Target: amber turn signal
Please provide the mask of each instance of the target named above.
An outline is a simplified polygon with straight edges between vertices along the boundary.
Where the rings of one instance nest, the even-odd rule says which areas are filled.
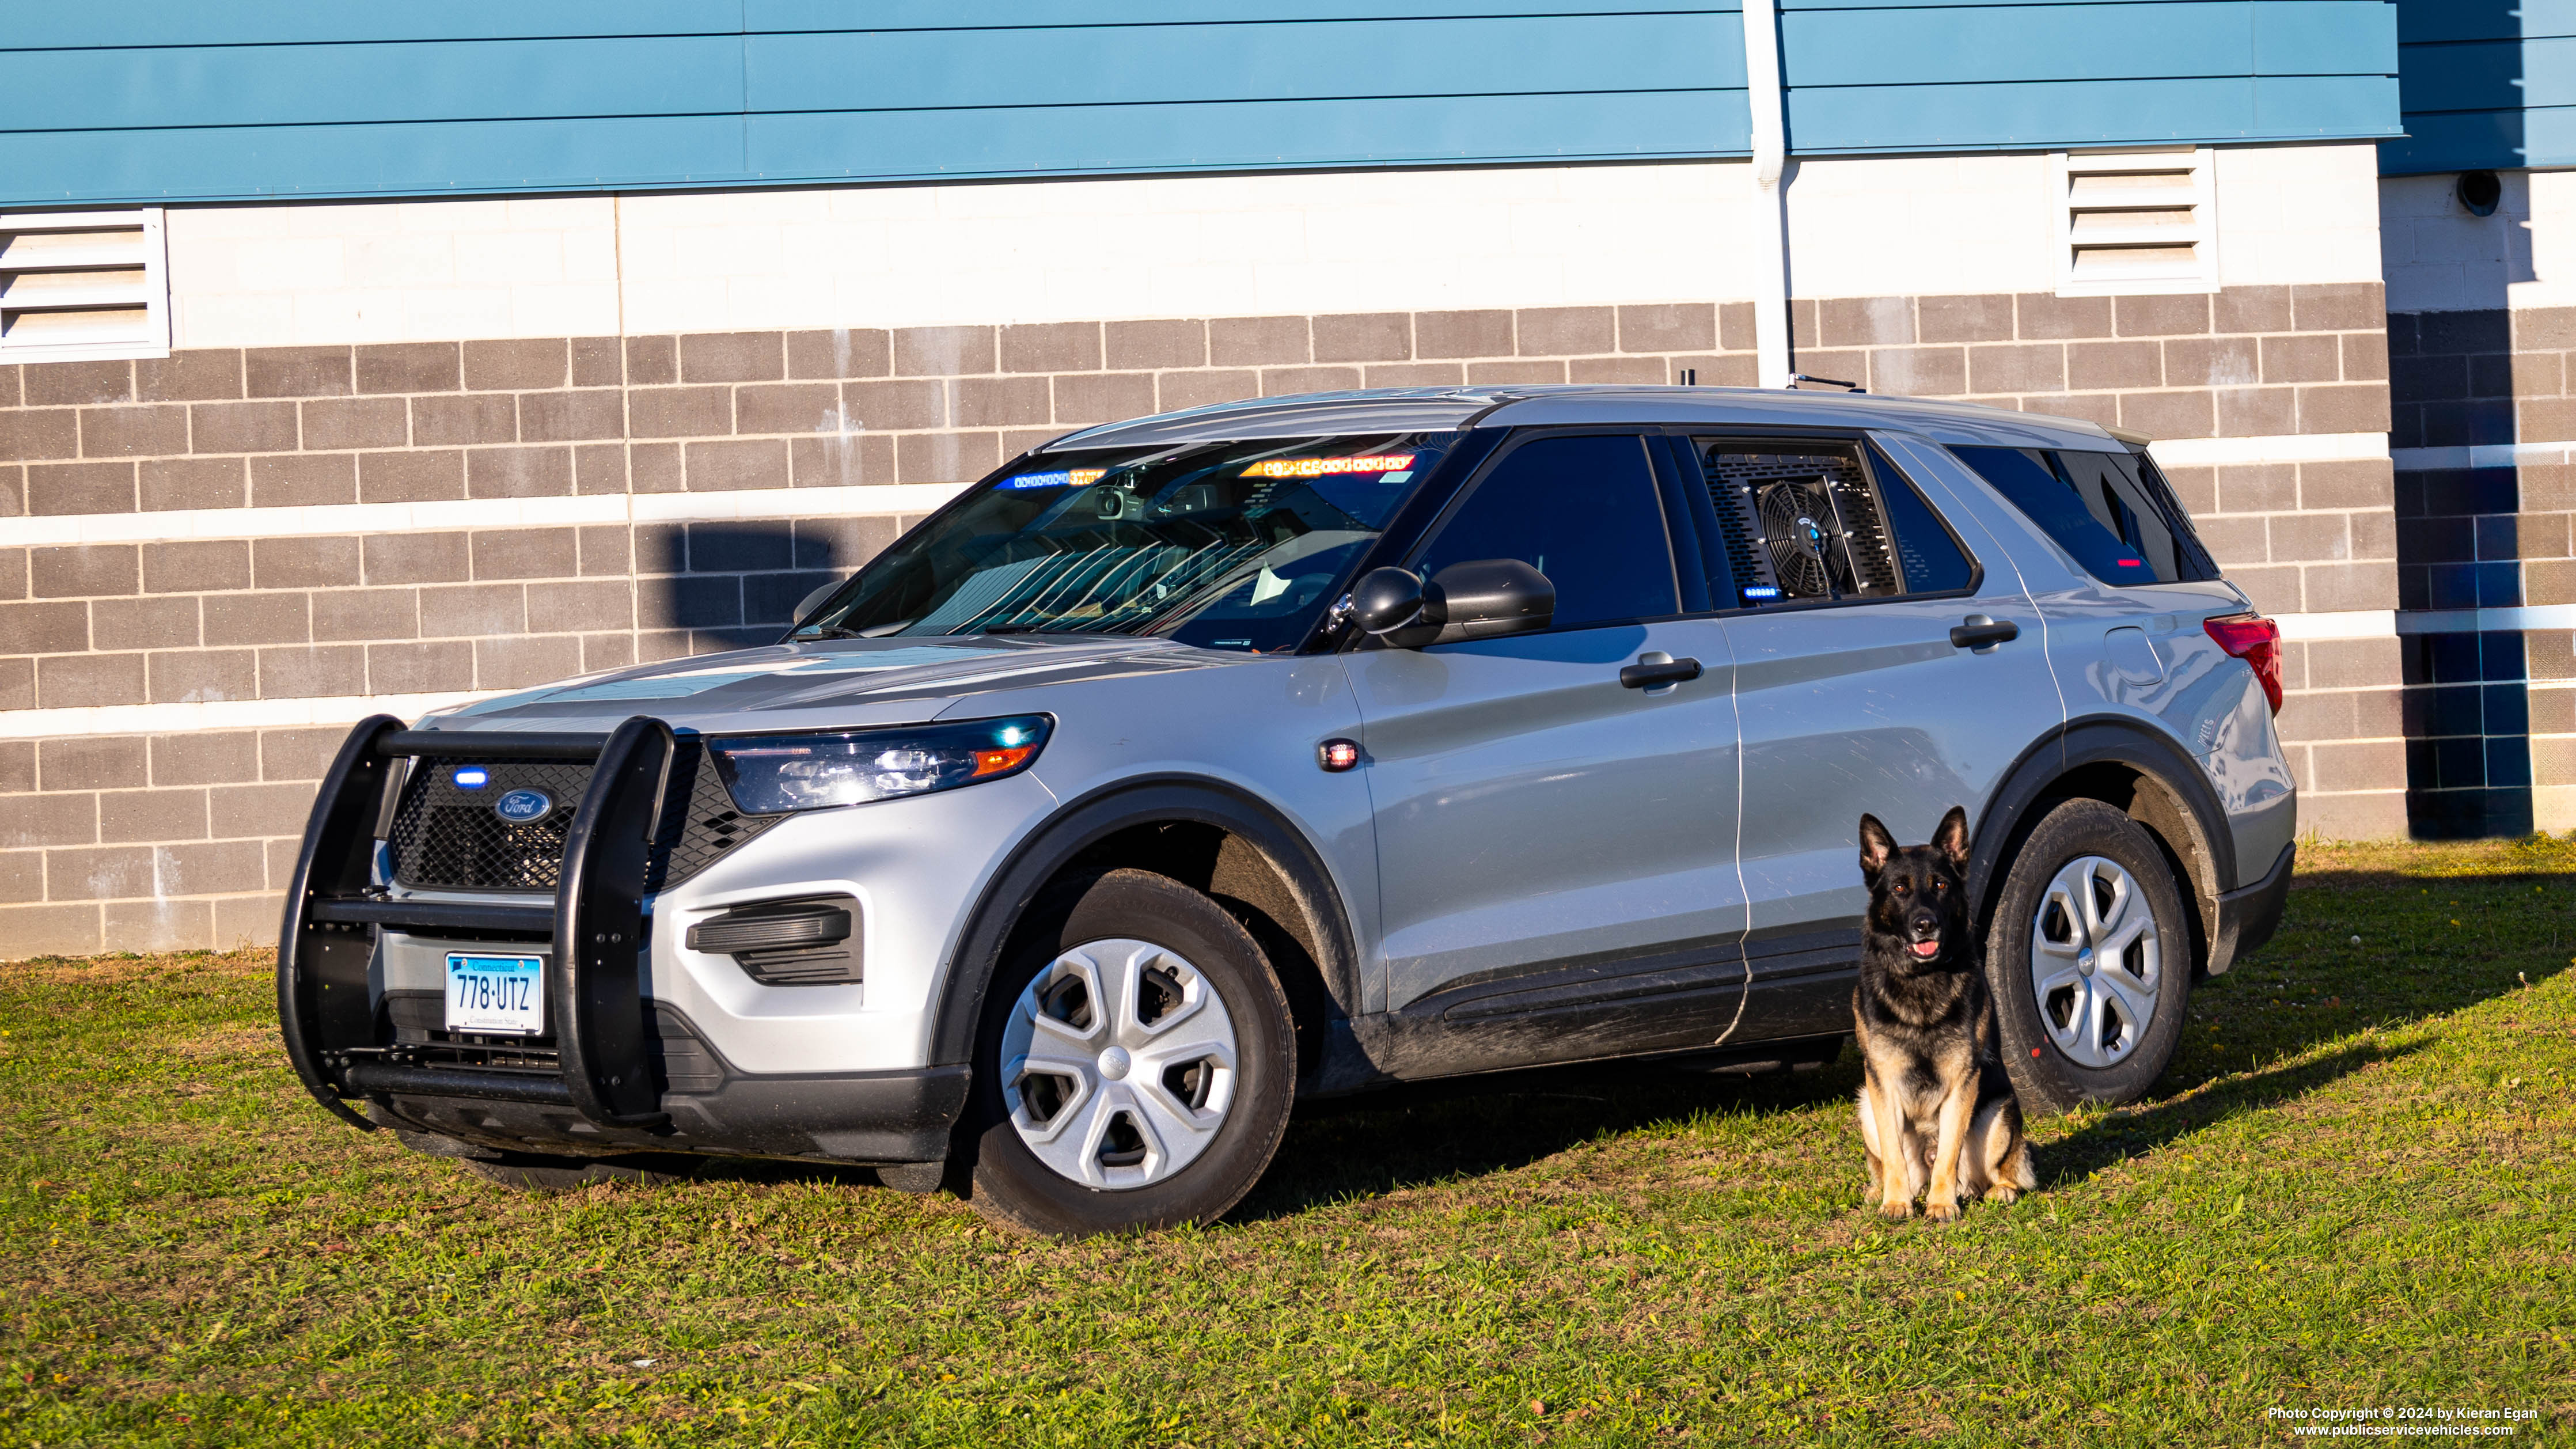
[[[1350,771],[1360,762],[1360,749],[1355,741],[1337,738],[1324,741],[1318,745],[1318,764],[1324,771],[1336,773]]]
[[[973,751],[974,768],[971,778],[979,778],[1015,769],[1036,752],[1036,746],[1023,746],[1015,748],[986,749]]]

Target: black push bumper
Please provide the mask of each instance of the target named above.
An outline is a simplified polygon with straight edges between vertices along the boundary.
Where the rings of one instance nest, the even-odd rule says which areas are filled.
[[[2210,945],[2209,974],[2226,972],[2238,958],[2259,948],[2273,937],[2282,919],[2295,864],[2295,843],[2285,847],[2268,874],[2255,884],[2219,895],[2215,927]]]
[[[675,1030],[702,1052],[683,1022],[643,997],[648,866],[675,750],[674,734],[662,721],[638,715],[606,735],[409,731],[390,716],[374,716],[354,728],[322,782],[288,893],[276,973],[281,1028],[290,1063],[316,1100],[351,1124],[372,1129],[375,1118],[465,1138],[605,1150],[697,1150],[889,1163],[939,1160],[967,1091],[964,1067],[826,1076],[749,1075],[722,1064],[685,1092],[668,1092],[664,1058]],[[554,901],[521,905],[397,899],[374,885],[376,837],[392,813],[404,759],[581,761],[595,764],[569,827]],[[546,1019],[554,1027],[552,1052],[443,1052],[402,1042],[369,975],[383,932],[549,944]]]

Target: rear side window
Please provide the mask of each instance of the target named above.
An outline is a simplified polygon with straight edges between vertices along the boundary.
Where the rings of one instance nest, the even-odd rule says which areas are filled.
[[[2218,574],[2164,481],[2132,453],[1956,446],[1954,452],[2097,579],[2117,586],[2213,579]]]
[[[1789,448],[1701,438],[1688,443],[1709,510],[1702,522],[1711,596],[1726,608],[1954,592],[1973,586],[1976,568],[1926,499],[1874,449],[1814,441]]]
[[[1668,616],[1679,612],[1670,544],[1643,440],[1633,435],[1572,435],[1534,438],[1511,451],[1479,482],[1426,549],[1417,566],[1426,579],[1454,563],[1501,558],[1526,561],[1547,577],[1556,589],[1555,628]]]

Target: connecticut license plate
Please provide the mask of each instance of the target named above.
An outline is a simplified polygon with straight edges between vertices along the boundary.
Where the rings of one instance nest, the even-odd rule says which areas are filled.
[[[453,1032],[535,1036],[544,1032],[544,958],[535,956],[500,956],[453,953],[447,955],[446,1028]]]

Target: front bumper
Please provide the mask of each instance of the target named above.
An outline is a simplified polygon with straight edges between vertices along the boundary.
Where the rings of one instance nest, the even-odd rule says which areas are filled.
[[[2208,974],[2223,974],[2240,957],[2260,948],[2274,936],[2284,914],[2287,894],[2294,872],[2296,843],[2284,847],[2270,871],[2257,883],[2219,895],[2215,927],[2211,938]]]
[[[276,977],[282,1030],[289,1058],[308,1092],[334,1113],[362,1128],[387,1123],[494,1146],[589,1154],[673,1150],[886,1164],[940,1161],[968,1088],[963,1065],[879,1071],[742,1072],[671,1003],[652,999],[645,881],[672,757],[673,735],[660,721],[637,716],[606,736],[414,732],[380,715],[354,729],[320,788],[288,897]],[[507,903],[405,898],[374,886],[374,840],[405,757],[579,759],[597,762],[565,838],[558,889],[550,902]],[[404,1015],[421,991],[385,989],[383,951],[426,941],[546,954],[546,1037],[511,1041],[437,1039]]]
[[[631,1151],[710,1153],[875,1164],[938,1162],[948,1156],[950,1128],[964,1106],[970,1080],[965,1066],[840,1075],[734,1076],[703,1092],[660,1094],[667,1123],[653,1130],[599,1126],[579,1113],[556,1081],[501,1097],[492,1094],[491,1072],[361,1062],[347,1070],[348,1088],[369,1102],[380,1122],[493,1147],[586,1155]]]

